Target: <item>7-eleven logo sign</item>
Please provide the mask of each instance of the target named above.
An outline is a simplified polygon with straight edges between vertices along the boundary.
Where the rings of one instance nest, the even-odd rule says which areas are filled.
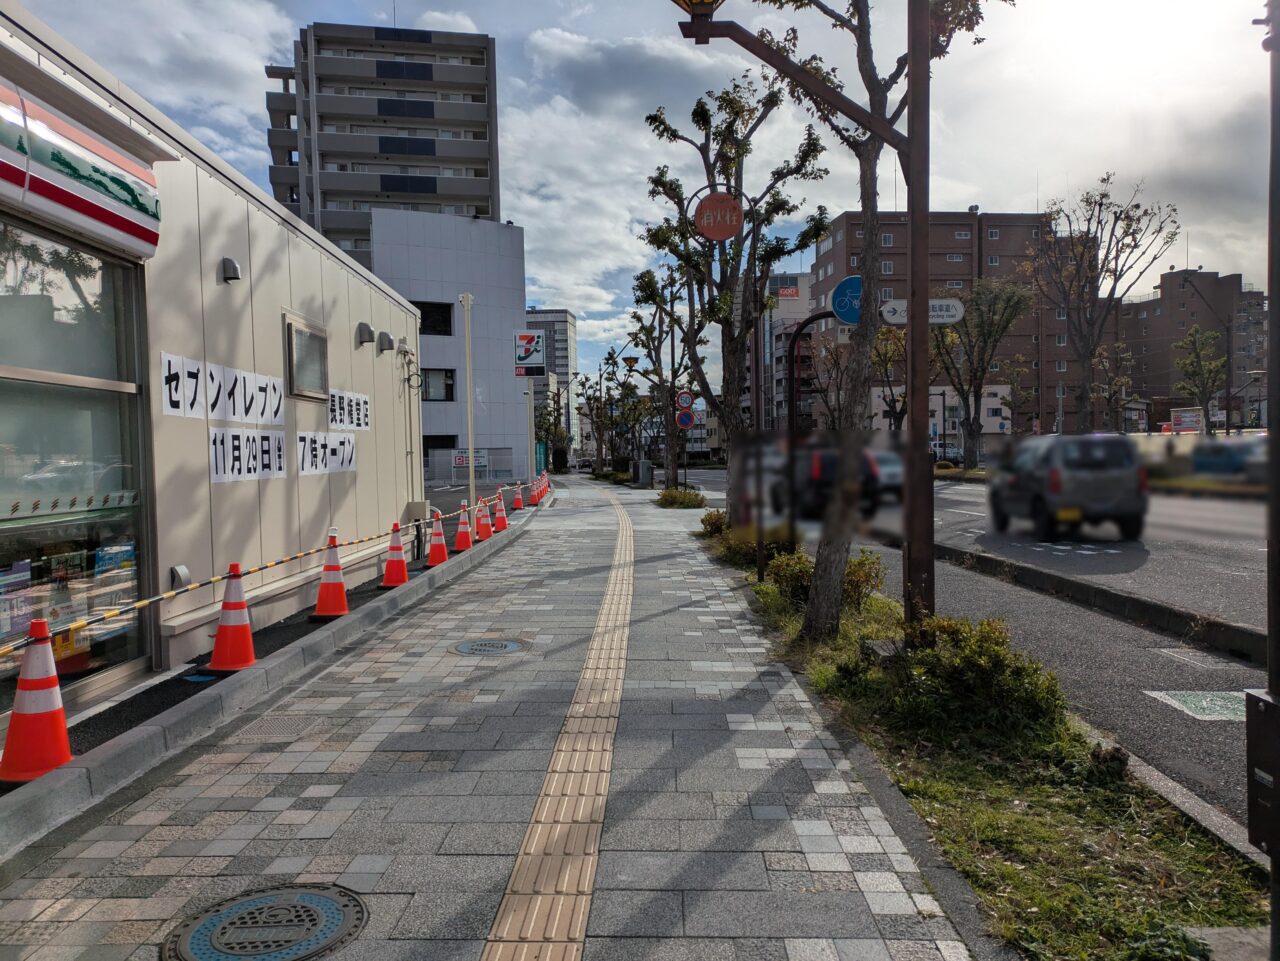
[[[517,331],[515,335],[515,376],[537,377],[546,375],[544,333],[540,331]]]

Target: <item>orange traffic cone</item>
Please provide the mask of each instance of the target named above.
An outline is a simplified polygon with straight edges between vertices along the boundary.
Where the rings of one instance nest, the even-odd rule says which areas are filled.
[[[479,502],[479,507],[477,512],[476,539],[479,541],[485,541],[492,537],[493,533],[493,529],[486,500],[481,498]]]
[[[512,511],[518,511],[524,509],[524,503],[522,495],[522,490],[524,485],[516,485]]]
[[[472,547],[472,539],[470,525],[470,514],[467,503],[463,500],[457,527],[454,546],[455,553],[467,550]]]
[[[495,533],[505,531],[508,527],[508,522],[504,502],[500,490],[496,495],[496,500],[494,524],[493,528]]]
[[[409,577],[402,544],[399,523],[393,523],[389,553],[384,572],[384,579],[378,587],[379,590],[388,590],[408,583]]]
[[[541,499],[538,481],[535,479],[530,486],[530,496],[529,501],[531,505],[536,506],[539,504]]]
[[[207,666],[208,670],[216,672],[235,672],[252,666],[256,661],[248,608],[241,580],[241,569],[239,563],[232,563],[229,568],[227,585],[225,590],[219,623],[214,643],[212,658]]]
[[[447,561],[449,556],[440,511],[435,511],[434,525],[432,533],[427,562],[427,567],[435,567]]]
[[[0,782],[29,782],[70,761],[72,757],[47,619],[33,619],[28,632],[32,642],[24,650],[8,729],[0,762]]]
[[[315,611],[310,616],[311,621],[331,621],[349,613],[346,591],[337,545],[337,528],[330,528],[328,536],[328,549],[326,553]]]

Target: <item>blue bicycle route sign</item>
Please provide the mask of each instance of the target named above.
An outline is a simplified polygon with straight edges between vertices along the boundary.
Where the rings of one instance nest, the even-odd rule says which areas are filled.
[[[861,300],[863,285],[862,277],[858,275],[851,275],[844,278],[835,288],[831,295],[831,309],[842,324],[854,326],[860,322],[861,316]]]

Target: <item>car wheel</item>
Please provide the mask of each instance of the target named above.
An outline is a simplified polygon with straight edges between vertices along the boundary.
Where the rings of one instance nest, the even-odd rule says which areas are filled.
[[[1144,518],[1141,516],[1133,516],[1118,519],[1118,524],[1121,536],[1123,540],[1136,540],[1140,538],[1142,534],[1144,526]]]
[[[1055,542],[1058,537],[1057,524],[1047,506],[1042,502],[1038,502],[1033,506],[1032,515],[1035,533],[1038,539],[1043,542]]]
[[[997,533],[1004,533],[1008,530],[1010,518],[997,500],[993,498],[990,505],[991,513],[992,526]]]

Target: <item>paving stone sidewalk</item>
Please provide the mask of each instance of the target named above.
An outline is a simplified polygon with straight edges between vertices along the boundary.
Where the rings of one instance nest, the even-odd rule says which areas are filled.
[[[530,532],[496,558],[380,628],[313,679],[156,770],[127,803],[110,801],[49,839],[46,858],[0,892],[0,961],[156,959],[160,942],[181,921],[226,897],[266,885],[296,882],[336,883],[361,893],[370,913],[359,939],[330,957],[343,961],[478,961],[509,882],[578,682],[614,557],[618,523],[606,489],[571,480]],[[582,958],[614,961],[957,961],[971,957],[891,826],[788,670],[772,661],[733,572],[715,566],[687,532],[696,515],[654,508],[652,493],[619,493],[634,528],[634,583],[625,673],[597,856]],[[462,657],[446,649],[463,640],[520,639],[527,650],[504,657]]]

